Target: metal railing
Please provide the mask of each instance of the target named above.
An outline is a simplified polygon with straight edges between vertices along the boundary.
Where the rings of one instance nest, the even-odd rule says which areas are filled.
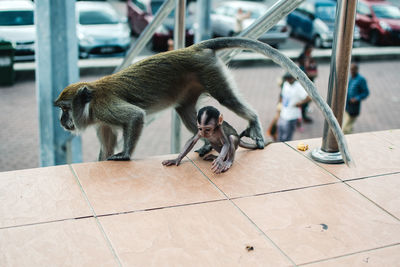
[[[336,16],[335,39],[334,40],[328,92],[328,102],[340,125],[342,120],[346,93],[353,35],[356,0],[343,0],[338,2],[338,6]],[[132,48],[128,52],[121,65],[114,70],[116,72],[130,65],[133,60],[140,52],[152,36],[157,28],[173,9],[175,3],[176,10],[175,15],[174,49],[178,49],[184,47],[185,29],[185,18],[186,0],[167,0],[161,7],[152,21],[139,37]],[[275,4],[271,6],[263,16],[258,19],[251,25],[239,34],[239,36],[257,39],[302,3],[305,0],[294,0],[290,1],[282,0],[278,0]],[[331,153],[335,154],[334,159],[334,163],[343,162],[343,158],[351,159],[349,155],[341,155],[338,152],[338,136],[335,137],[329,129],[333,125],[329,125],[325,122],[322,148],[316,153],[312,152],[312,157],[316,160],[331,163],[325,158],[329,158]],[[179,150],[180,144],[180,123],[177,115],[174,110],[172,114],[171,152],[176,154]],[[224,62],[229,62],[240,50],[224,52],[219,53]],[[324,159],[320,159],[321,151],[328,156],[324,155]],[[344,145],[340,143],[340,148]]]

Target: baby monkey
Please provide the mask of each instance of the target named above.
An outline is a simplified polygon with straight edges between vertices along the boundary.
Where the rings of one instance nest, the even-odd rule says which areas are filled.
[[[232,165],[234,160],[235,152],[238,146],[250,149],[255,149],[257,148],[256,144],[251,144],[243,142],[234,128],[229,124],[223,120],[223,115],[215,107],[209,106],[199,109],[197,116],[197,124],[198,130],[196,134],[190,139],[186,143],[183,150],[176,159],[162,161],[162,164],[168,166],[174,165],[178,166],[183,158],[188,154],[200,138],[204,138],[208,140],[214,150],[215,150],[220,154],[217,156],[209,154],[204,157],[204,160],[213,161],[211,170],[218,174],[227,171]]]

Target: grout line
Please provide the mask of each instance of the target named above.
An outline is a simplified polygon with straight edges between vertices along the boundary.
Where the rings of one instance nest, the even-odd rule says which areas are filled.
[[[179,204],[171,206],[167,206],[152,208],[145,209],[139,210],[135,210],[122,212],[118,212],[114,213],[97,215],[97,217],[105,217],[117,215],[121,215],[134,213],[141,212],[146,212],[158,210],[176,208],[181,207],[198,205],[211,203],[218,202],[226,201],[228,199],[218,199],[216,200],[205,201],[199,202],[187,203],[183,204]]]
[[[354,178],[343,180],[343,182],[350,182],[360,180],[373,178],[377,178],[377,177],[393,175],[400,174],[400,172],[392,172],[394,173],[390,173],[380,174],[368,176],[356,178]]]
[[[302,156],[308,160],[309,161],[313,163],[313,164],[321,169],[338,180],[338,181],[343,182],[343,180],[338,177],[334,174],[330,172],[330,171],[326,169],[321,165],[317,163],[317,162],[306,156],[306,153],[301,153],[296,149],[290,145],[286,142],[283,143],[293,150],[298,154]]]
[[[292,266],[297,266],[295,262],[274,242],[252,219],[241,209],[236,205],[232,199],[215,184],[200,168],[196,165],[194,161],[192,161],[189,157],[189,159],[194,165],[210,183],[227,198],[227,199],[244,217],[262,234],[273,246],[274,247],[294,265]]]
[[[356,252],[345,254],[338,256],[336,256],[331,258],[327,258],[319,260],[309,262],[301,264],[298,265],[300,266],[304,266],[316,263],[324,262],[336,259],[344,258],[350,256],[360,254],[367,252],[376,251],[374,250],[379,250],[392,247],[399,246],[400,244],[400,243],[396,243],[392,244],[375,248],[363,250]]]
[[[233,200],[245,198],[263,196],[275,194],[284,193],[294,191],[309,189],[319,187],[328,186],[337,184],[341,184],[341,182],[337,181],[338,182],[333,182],[329,183],[319,184],[301,187],[294,188],[281,190],[268,192],[264,193],[258,193],[258,194],[242,196],[234,197],[230,198]]]
[[[118,266],[122,267],[122,264],[115,250],[112,245],[111,241],[108,237],[98,218],[94,209],[90,202],[86,193],[83,188],[82,184],[80,183],[79,178],[77,174],[73,168],[70,164],[68,165],[76,180],[85,199],[86,199],[87,203],[92,211],[95,220],[97,225],[105,240],[107,245],[111,251],[118,264]]]
[[[394,215],[381,206],[377,203],[371,199],[369,198],[361,192],[356,189],[349,184],[348,184],[345,182],[344,182],[348,187],[357,193],[361,196],[366,199],[380,209],[392,217],[399,221],[400,221],[400,218],[398,218]]]
[[[302,153],[298,152],[296,149],[285,142],[286,146],[287,145],[294,150],[299,154],[303,156],[315,164],[334,177],[339,180],[338,184],[341,183],[345,185],[373,204],[374,205],[395,219],[400,221],[400,219],[398,218],[382,207],[374,201],[347,183],[348,182],[359,180],[374,178],[382,176],[386,176],[400,173],[400,172],[389,173],[381,174],[374,175],[356,178],[348,179],[341,179],[334,174],[330,172],[321,165],[317,163]]]
[[[83,217],[72,218],[68,218],[55,220],[38,222],[23,224],[10,226],[0,227],[0,230],[15,228],[23,227],[27,227],[37,225],[42,225],[46,224],[55,223],[66,221],[70,221],[74,220],[85,219],[94,218],[94,216],[81,216]]]

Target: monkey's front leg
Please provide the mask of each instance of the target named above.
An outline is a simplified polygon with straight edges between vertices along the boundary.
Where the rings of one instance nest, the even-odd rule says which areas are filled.
[[[217,158],[213,161],[212,166],[212,171],[217,174],[224,172],[230,168],[233,162],[229,160],[229,155],[232,145],[228,142],[226,142],[223,146],[220,153]]]
[[[183,158],[188,154],[197,142],[199,139],[200,137],[197,133],[196,135],[189,139],[186,143],[183,150],[178,156],[176,159],[169,160],[165,160],[161,163],[166,166],[170,166],[174,165],[178,166]]]
[[[122,120],[126,120],[123,125],[123,141],[124,139],[123,151],[112,156],[107,159],[109,160],[122,161],[126,161],[130,160],[130,157],[136,145],[139,138],[144,125],[144,120],[145,112],[141,109],[132,105],[124,105],[124,107],[119,109],[117,112],[122,112],[118,114],[121,116]]]

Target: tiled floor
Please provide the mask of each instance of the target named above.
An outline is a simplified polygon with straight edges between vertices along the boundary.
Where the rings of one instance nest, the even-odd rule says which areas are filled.
[[[194,152],[178,167],[163,167],[161,161],[172,156],[154,157],[126,162],[87,163],[0,173],[0,266],[297,266],[400,266],[400,130],[347,135],[349,147],[356,164],[353,169],[343,165],[325,165],[310,160],[309,152],[321,144],[321,139],[304,140],[310,147],[309,151],[303,152],[296,150],[298,141],[272,144],[263,150],[254,151],[238,150],[234,166],[227,172],[217,176],[210,171],[210,163],[199,159]]]

